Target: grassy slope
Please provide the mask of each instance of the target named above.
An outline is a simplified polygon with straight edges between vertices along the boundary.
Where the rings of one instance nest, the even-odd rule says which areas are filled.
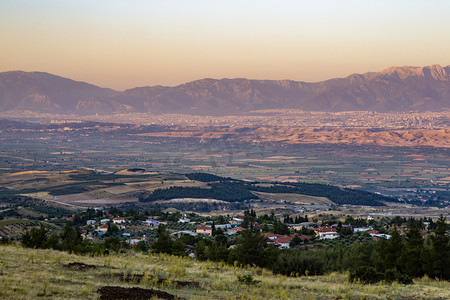
[[[333,299],[339,298],[354,299],[396,299],[400,297],[404,299],[450,298],[450,283],[424,279],[411,286],[394,285],[365,285],[348,283],[345,275],[333,273],[325,276],[314,276],[295,278],[276,276],[268,271],[255,268],[242,268],[207,262],[202,263],[190,259],[163,255],[144,255],[131,252],[126,254],[97,257],[80,256],[51,250],[40,250],[26,249],[15,246],[0,246],[0,298],[16,298],[34,299],[40,297],[94,299],[98,297],[97,289],[103,286],[113,286],[155,288],[189,299],[233,299],[241,296],[245,299]],[[151,279],[140,283],[132,282],[127,283],[107,275],[115,273],[146,274],[176,280],[200,282],[201,286],[196,288],[175,288],[168,282],[162,285],[155,286]],[[102,267],[84,271],[67,269],[63,265],[71,262],[80,262]],[[251,274],[261,282],[251,287],[237,282],[237,275]]]

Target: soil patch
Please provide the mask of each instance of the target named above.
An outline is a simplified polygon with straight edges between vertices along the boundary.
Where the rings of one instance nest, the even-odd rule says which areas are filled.
[[[142,274],[131,274],[117,273],[113,275],[112,276],[116,277],[122,281],[129,282],[133,282],[140,283],[144,277],[146,275]],[[174,286],[179,287],[200,287],[200,283],[196,282],[188,281],[182,281],[170,280]],[[156,284],[162,284],[168,281],[169,280],[165,278],[161,278],[148,275],[148,279]]]
[[[91,265],[77,262],[72,262],[74,263],[70,263],[63,265],[65,267],[74,270],[84,270],[95,269],[99,268],[99,267],[95,265]]]
[[[134,287],[132,288],[127,288],[116,286],[106,286],[96,290],[100,295],[100,300],[121,299],[150,299],[156,297],[159,299],[180,299],[176,295],[170,294],[166,292],[152,289],[147,289]]]

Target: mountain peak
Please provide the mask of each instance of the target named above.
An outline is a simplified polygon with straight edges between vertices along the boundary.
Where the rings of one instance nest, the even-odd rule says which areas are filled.
[[[401,79],[405,79],[409,77],[427,77],[431,78],[435,80],[440,80],[444,81],[449,79],[449,75],[443,67],[438,64],[422,67],[409,66],[395,67],[391,67],[380,72],[381,75],[395,76]]]

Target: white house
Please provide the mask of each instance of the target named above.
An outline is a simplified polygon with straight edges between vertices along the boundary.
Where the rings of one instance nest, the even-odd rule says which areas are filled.
[[[327,226],[323,226],[319,228],[313,228],[314,232],[319,236],[319,239],[334,239],[338,237],[339,237],[339,235],[336,228]]]
[[[122,217],[115,217],[117,218],[113,218],[113,223],[116,224],[121,224],[126,223],[126,219]]]
[[[363,232],[372,230],[372,228],[370,227],[361,227],[357,228],[354,228],[353,231],[356,232]]]
[[[222,229],[228,229],[232,228],[232,225],[230,224],[218,224],[220,225],[215,225],[216,230],[217,229],[221,228]]]

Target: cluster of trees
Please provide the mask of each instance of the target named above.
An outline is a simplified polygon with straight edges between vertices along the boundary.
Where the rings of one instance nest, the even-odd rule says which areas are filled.
[[[249,186],[250,190],[271,193],[296,193],[313,196],[322,197],[326,197],[337,204],[365,205],[370,206],[381,206],[385,205],[380,201],[395,201],[395,199],[377,194],[358,190],[337,187],[329,185],[310,183],[287,183],[283,184],[275,183],[271,186],[261,186],[253,184]]]
[[[223,182],[219,183],[213,183],[209,184],[210,188],[188,187],[172,187],[165,189],[157,189],[148,196],[139,198],[139,201],[144,202],[150,202],[160,200],[168,200],[176,198],[208,198],[222,200],[230,202],[240,202],[251,199],[257,199],[258,197],[249,191],[243,184],[231,182]]]
[[[289,224],[299,224],[305,222],[309,222],[308,217],[306,214],[305,217],[299,216],[295,216],[293,219],[291,216],[287,215],[284,218],[283,222]]]
[[[206,173],[190,173],[185,175],[190,179],[209,183],[210,189],[194,187],[173,187],[166,189],[158,189],[148,196],[142,196],[139,200],[143,202],[149,202],[159,200],[165,200],[188,197],[195,198],[210,198],[233,202],[239,202],[250,199],[256,199],[259,198],[250,191],[254,191],[272,193],[295,193],[328,198],[336,204],[346,204],[376,206],[383,206],[383,201],[395,201],[395,199],[377,194],[363,191],[343,188],[328,185],[307,183],[275,183],[271,186],[261,186],[256,183],[248,183]]]
[[[314,270],[315,275],[330,271],[350,271],[351,279],[369,283],[380,281],[398,281],[402,283],[410,283],[412,278],[428,275],[429,277],[450,280],[450,246],[445,219],[442,215],[437,223],[437,227],[432,235],[424,239],[419,228],[414,220],[408,221],[408,230],[403,238],[396,228],[391,233],[392,237],[388,240],[382,239],[376,242],[372,241],[353,244],[349,246],[337,244],[325,249],[303,250],[294,249],[281,254],[273,270],[286,275],[300,273]]]
[[[397,281],[404,284],[412,283],[412,278],[420,277],[426,274],[428,277],[450,280],[450,246],[445,219],[442,215],[437,224],[436,231],[425,240],[422,236],[419,228],[414,221],[409,222],[405,237],[402,237],[397,229],[393,229],[392,236],[389,240],[382,239],[375,241],[368,239],[362,242],[356,242],[350,245],[336,244],[326,248],[300,249],[290,249],[282,250],[267,244],[267,240],[263,237],[259,231],[244,230],[235,242],[235,248],[229,249],[230,242],[226,236],[217,234],[213,240],[205,239],[196,240],[192,237],[187,237],[173,241],[163,227],[158,229],[158,240],[152,248],[156,252],[184,255],[185,243],[195,244],[194,251],[197,259],[202,260],[222,261],[231,264],[235,263],[269,268],[275,272],[288,276],[311,275],[318,275],[333,271],[350,271],[350,279],[368,283],[373,283],[382,280],[388,282]]]
[[[67,251],[72,253],[85,254],[100,255],[107,254],[113,251],[117,252],[123,249],[129,249],[129,245],[126,243],[114,237],[106,238],[103,243],[92,243],[82,238],[80,228],[73,226],[72,222],[67,222],[61,234],[54,233],[50,233],[47,227],[43,224],[24,233],[22,237],[22,245],[29,248],[44,249],[51,249],[63,251]]]
[[[59,235],[55,233],[49,234],[48,228],[42,223],[39,228],[33,228],[29,231],[25,232],[22,237],[22,244],[26,247],[32,248],[47,249],[53,249],[73,252],[78,253],[84,253],[88,252],[89,244],[85,241],[83,241],[79,228],[74,228],[69,221],[64,228],[63,232]]]
[[[233,181],[233,179],[229,177],[223,177],[207,173],[199,172],[195,172],[197,173],[188,173],[184,175],[188,178],[188,179],[197,181],[206,182],[211,182],[222,181],[220,182],[229,181]]]

